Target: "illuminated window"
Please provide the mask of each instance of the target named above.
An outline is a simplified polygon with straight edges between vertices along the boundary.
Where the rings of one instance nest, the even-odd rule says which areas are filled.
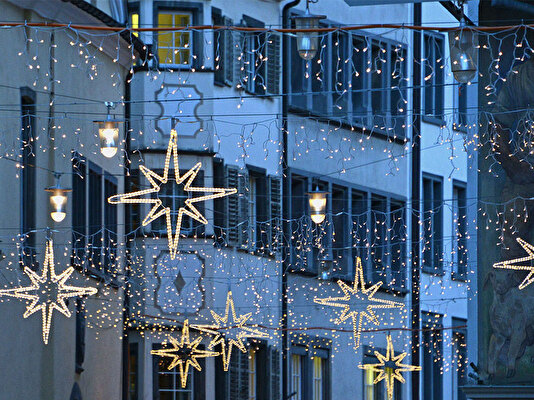
[[[157,42],[157,51],[159,63],[176,66],[191,66],[192,62],[192,33],[189,31],[163,31],[158,33]],[[192,25],[192,14],[185,12],[163,12],[158,14],[158,27],[186,27]]]
[[[134,13],[130,14],[130,27],[133,29],[135,29],[139,28],[139,14],[137,13]],[[138,37],[139,35],[140,34],[136,31],[132,31],[132,34]]]
[[[293,395],[292,400],[302,400],[302,356],[294,354],[291,357],[291,389],[289,393]]]
[[[364,395],[363,400],[387,400],[387,390],[385,380],[380,381],[376,384],[373,384],[374,380],[378,377],[379,373],[368,370],[363,370],[364,378]],[[394,380],[393,400],[402,400],[402,386],[399,381]],[[363,357],[366,359],[365,363],[376,363],[379,361],[374,357],[365,355],[367,356]]]
[[[256,361],[257,359],[256,354],[256,350],[251,348],[249,351],[249,371],[248,369],[249,375],[249,400],[257,400],[257,374]]]
[[[324,393],[323,386],[323,359],[319,357],[313,357],[313,400],[323,400],[323,391]]]

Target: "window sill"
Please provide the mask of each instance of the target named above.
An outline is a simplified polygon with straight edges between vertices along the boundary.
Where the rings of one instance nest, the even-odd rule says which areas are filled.
[[[440,127],[440,128],[445,126],[446,124],[445,120],[442,118],[429,115],[425,115],[421,118],[423,122],[438,126]]]
[[[424,273],[429,275],[440,276],[444,276],[445,274],[443,270],[444,269],[437,269],[424,266],[423,266],[421,270]]]
[[[314,117],[318,122],[336,123],[336,127],[340,125],[343,128],[352,131],[356,129],[363,133],[364,129],[365,129],[367,135],[390,141],[399,144],[404,144],[410,140],[406,136],[392,135],[381,129],[377,128],[372,128],[359,124],[353,124],[349,122],[344,118],[326,117],[316,114],[312,111],[291,105],[289,105],[289,112],[300,117]]]

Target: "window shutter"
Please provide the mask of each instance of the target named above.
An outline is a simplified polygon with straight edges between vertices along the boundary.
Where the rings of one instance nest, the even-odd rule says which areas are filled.
[[[266,76],[267,84],[267,94],[280,94],[280,76],[281,70],[280,66],[281,58],[281,40],[279,34],[269,32],[266,37],[266,50],[267,62],[266,66],[267,70]]]
[[[226,196],[226,222],[225,227],[227,231],[226,236],[228,246],[229,245],[235,245],[238,243],[239,211],[239,194]],[[226,166],[226,188],[238,188],[238,168],[234,166]]]
[[[234,64],[234,60],[233,31],[229,30],[225,30],[220,33],[223,35],[223,43],[224,49],[222,49],[223,53],[223,57],[222,61],[224,70],[224,79],[226,84],[231,85],[233,81],[233,77],[234,73],[233,68]],[[223,22],[225,26],[233,26],[233,20],[227,17],[223,17]]]
[[[231,54],[232,60],[231,65],[233,65],[233,76],[232,80],[235,86],[239,89],[243,89],[246,87],[245,76],[245,56],[244,52],[245,46],[245,33],[241,31],[229,31],[231,35],[232,39],[232,50]],[[242,24],[238,26],[243,26]]]
[[[249,389],[248,384],[248,361],[248,352],[244,353],[235,347],[233,347],[230,361],[229,372],[229,380],[230,386],[229,391],[231,400],[248,400]]]
[[[250,189],[248,179],[248,175],[245,169],[242,174],[239,175],[238,180],[238,188],[239,210],[238,227],[239,225],[238,234],[238,242],[241,248],[248,248],[250,245],[249,241],[250,237],[250,231],[252,227],[249,226],[249,201]]]
[[[269,196],[270,218],[269,217],[270,225],[270,233],[269,244],[271,252],[278,252],[281,248],[281,181],[279,177],[273,176],[269,176]]]
[[[280,353],[278,348],[271,347],[269,350],[270,366],[270,390],[271,394],[270,399],[273,400],[281,400],[280,391],[280,374],[281,370],[280,365]]]

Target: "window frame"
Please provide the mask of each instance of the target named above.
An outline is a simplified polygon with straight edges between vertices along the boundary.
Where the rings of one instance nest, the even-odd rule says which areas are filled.
[[[159,13],[173,12],[176,13],[190,13],[192,17],[191,24],[195,26],[200,24],[203,19],[204,9],[204,4],[199,2],[175,1],[163,0],[165,1],[153,1],[153,26],[158,27],[158,17]],[[185,70],[197,68],[204,64],[204,56],[202,36],[197,32],[191,32],[191,49],[190,53],[191,61],[190,65],[184,65],[168,64],[162,63],[158,59],[158,65],[159,69],[176,69]],[[153,36],[154,49],[153,53],[157,55],[158,49],[158,37],[156,32]]]
[[[468,263],[467,240],[468,233],[467,228],[467,183],[454,179],[452,187],[453,188],[452,205],[452,222],[453,244],[451,266],[451,278],[458,281],[466,282],[468,273]],[[458,197],[459,192],[463,193],[464,196]],[[460,262],[463,264],[461,268]]]
[[[346,189],[346,197],[347,246],[342,252],[345,258],[351,260],[345,273],[339,273],[334,263],[329,279],[340,279],[351,283],[354,278],[355,259],[358,255],[361,259],[366,281],[389,283],[394,282],[393,285],[384,286],[384,290],[391,290],[403,294],[408,292],[406,278],[407,280],[408,251],[407,247],[408,233],[406,229],[404,239],[400,241],[402,266],[400,283],[393,279],[393,273],[390,268],[393,260],[392,249],[393,244],[391,240],[392,214],[391,210],[392,204],[402,204],[405,218],[407,214],[407,206],[406,199],[400,195],[364,187],[348,182],[330,178],[319,181],[313,179],[315,175],[308,171],[292,168],[289,172],[291,202],[289,212],[291,221],[296,217],[309,214],[309,207],[306,193],[315,189],[317,183],[322,184],[324,189],[329,192],[327,199],[327,218],[322,224],[330,222],[323,237],[323,242],[330,244],[325,248],[328,256],[332,256],[333,249],[332,242],[332,208],[333,204],[332,195],[335,187]],[[358,230],[362,231],[358,224],[362,220],[365,225],[365,237],[366,243],[371,243],[372,232],[370,228],[372,224],[372,215],[371,200],[372,196],[379,196],[386,200],[385,207],[386,212],[390,219],[387,222],[387,240],[385,240],[385,250],[386,258],[385,265],[390,267],[384,269],[386,275],[385,280],[374,272],[372,265],[372,258],[370,246],[356,245],[361,241],[354,232]],[[317,256],[313,251],[303,250],[297,255],[295,250],[298,240],[294,239],[290,244],[291,271],[310,276],[318,276],[320,263],[315,263]],[[304,186],[304,197],[299,200],[293,193],[294,179],[301,181]],[[360,196],[365,203],[363,213],[353,214],[354,196]],[[310,220],[306,234],[307,241],[318,229]],[[294,202],[300,202],[304,210],[294,211]],[[291,231],[293,236],[299,225],[292,222]],[[364,250],[366,254],[363,258],[360,250]],[[312,260],[311,266],[308,260]],[[357,216],[358,222],[354,221]]]
[[[453,375],[452,380],[452,392],[453,396],[452,400],[467,400],[466,394],[462,392],[460,385],[464,385],[468,383],[467,376],[467,364],[468,360],[467,355],[467,328],[455,328],[452,332],[452,349],[453,353],[451,362],[452,366],[451,370]],[[452,317],[452,327],[467,325],[467,320],[462,318]],[[464,347],[463,352],[458,344],[459,338],[463,338],[462,342]],[[461,364],[458,358],[461,354],[462,359]],[[462,369],[463,371],[463,377],[462,374]]]
[[[423,242],[421,245],[420,252],[422,264],[422,271],[429,274],[440,275],[444,275],[444,245],[443,241],[444,223],[443,203],[444,189],[444,182],[443,177],[424,172],[422,175],[421,186],[422,200],[421,215],[423,218],[421,225]],[[425,182],[430,182],[432,194],[429,200],[425,195]],[[430,257],[432,261],[429,266],[425,259],[425,251],[430,251]],[[436,185],[440,185],[440,191],[439,200],[437,200],[435,195]],[[427,245],[427,232],[430,232],[429,240]],[[436,226],[439,231],[436,238]]]
[[[327,57],[327,62],[322,61],[323,68],[321,76],[321,80],[323,87],[321,91],[314,92],[313,80],[317,78],[313,68],[317,63],[312,60],[307,62],[299,57],[296,48],[296,39],[291,40],[291,47],[290,70],[296,75],[290,75],[289,80],[290,89],[288,94],[290,111],[301,113],[308,113],[329,120],[345,123],[364,129],[371,129],[388,137],[407,139],[406,125],[407,107],[397,108],[395,113],[392,106],[393,98],[391,91],[392,74],[400,68],[403,73],[399,81],[400,98],[404,98],[407,103],[407,87],[406,74],[408,65],[407,60],[407,45],[393,39],[362,31],[356,32],[336,32],[322,38],[319,44],[320,54]],[[380,73],[382,94],[381,99],[382,107],[386,109],[382,119],[383,124],[377,124],[373,111],[372,104],[373,88],[372,80],[373,62],[371,53],[368,49],[374,42],[387,47],[385,64],[388,69],[387,73]],[[325,110],[333,110],[331,115],[320,113],[314,103],[314,93],[326,98]],[[336,95],[340,98],[346,97],[346,112],[336,112]],[[362,115],[355,113],[355,99],[359,90],[361,94],[362,106]],[[303,95],[293,93],[293,78],[300,79]],[[335,35],[345,35],[344,48],[340,49],[336,45]],[[356,81],[361,76],[362,89],[352,90]],[[337,76],[341,73],[344,85],[340,88],[334,82],[338,83]],[[359,63],[359,72],[356,65],[359,52],[364,54]],[[321,23],[324,27],[338,25],[328,21]],[[362,51],[355,47],[356,41],[364,45]],[[344,54],[350,62],[337,59]],[[403,122],[398,126],[392,123],[395,119]],[[393,54],[398,54],[402,52],[393,60]]]
[[[422,90],[422,99],[423,121],[441,126],[445,124],[445,65],[446,48],[445,35],[438,32],[430,31],[425,31],[421,38],[422,42],[423,60],[421,64]],[[427,110],[427,101],[431,92],[431,110]],[[434,57],[437,51],[440,51],[442,57]],[[433,47],[427,50],[427,40]]]
[[[363,389],[362,396],[362,400],[381,400],[387,398],[386,380],[383,380],[375,385],[373,381],[380,373],[366,369],[362,369],[362,383]],[[387,354],[386,349],[378,347],[372,347],[364,344],[363,349],[363,355],[362,364],[374,364],[378,363],[378,359],[373,352],[377,351],[382,354]],[[394,380],[394,385],[393,400],[403,400],[403,385],[398,380]],[[367,378],[370,373],[372,378],[371,384],[368,384]],[[368,398],[368,390],[372,388],[372,398]]]
[[[421,344],[421,356],[422,376],[422,393],[425,398],[431,398],[434,400],[443,400],[443,395],[444,383],[442,371],[443,365],[443,316],[439,314],[423,311],[421,314],[422,327]],[[425,346],[432,346],[430,352]],[[432,396],[425,396],[430,393]],[[430,385],[429,388],[425,385]]]
[[[322,360],[321,365],[321,388],[322,392],[319,400],[331,400],[331,386],[332,382],[330,362],[331,362],[331,350],[328,339],[322,338],[311,338],[307,336],[300,335],[300,337],[294,339],[291,344],[289,353],[291,358],[295,355],[300,357],[301,377],[301,388],[300,399],[316,399],[314,390],[316,379],[314,372],[315,358],[319,358]],[[291,362],[289,366],[289,376],[293,378],[293,363]]]

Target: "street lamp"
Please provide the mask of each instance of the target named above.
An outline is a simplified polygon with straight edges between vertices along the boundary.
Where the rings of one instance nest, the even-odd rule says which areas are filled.
[[[61,174],[55,172],[56,184],[53,186],[49,187],[44,190],[52,194],[50,196],[50,201],[52,208],[52,210],[50,214],[52,219],[56,222],[60,222],[63,221],[66,215],[67,193],[72,190],[67,188],[62,187],[59,181]]]
[[[459,28],[448,32],[451,67],[454,77],[459,83],[467,83],[476,77],[477,69],[477,34],[470,28],[466,26],[465,20],[463,14],[463,4],[461,4],[462,12],[462,16]]]
[[[312,31],[305,32],[297,32],[296,34],[298,54],[305,60],[310,60],[314,58],[317,53],[319,45],[319,39],[318,32]],[[300,16],[294,16],[295,25],[296,29],[318,29],[320,20],[327,17],[323,15],[312,15],[309,10],[309,4],[310,0],[307,0],[305,14]]]
[[[317,185],[315,191],[309,192],[307,193],[308,197],[310,210],[310,214],[311,218],[314,223],[319,224],[323,222],[325,218],[326,214],[327,196],[329,192],[319,190]]]
[[[107,109],[107,116],[105,120],[101,121],[93,121],[99,125],[100,152],[107,158],[112,158],[116,154],[118,149],[119,133],[119,129],[118,124],[123,122],[123,121],[112,118],[110,114],[110,109],[115,107],[115,104],[112,102],[105,102]]]

